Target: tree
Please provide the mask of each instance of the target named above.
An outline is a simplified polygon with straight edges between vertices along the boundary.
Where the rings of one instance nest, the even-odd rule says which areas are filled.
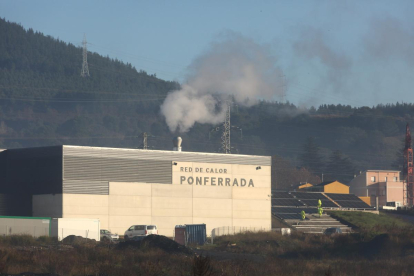
[[[318,146],[315,142],[313,137],[308,137],[305,143],[302,147],[302,154],[299,156],[301,165],[302,166],[306,168],[311,172],[318,175],[322,173],[323,164],[321,155],[320,154],[320,150]]]
[[[341,151],[337,150],[330,155],[329,162],[326,167],[324,175],[324,180],[329,181],[333,181],[337,180],[345,184],[350,182],[353,178],[355,171],[355,167],[348,157],[344,157]]]
[[[272,189],[292,190],[292,188],[304,182],[313,184],[313,185],[321,183],[321,179],[317,176],[308,171],[306,168],[301,168],[299,169],[293,166],[290,162],[283,158],[278,156],[272,156],[272,168],[271,175]]]
[[[395,158],[390,165],[391,165],[391,168],[395,170],[400,170],[400,172],[403,168],[403,163],[404,157],[403,159],[405,147],[405,136],[401,141],[400,147],[398,149],[395,153]]]

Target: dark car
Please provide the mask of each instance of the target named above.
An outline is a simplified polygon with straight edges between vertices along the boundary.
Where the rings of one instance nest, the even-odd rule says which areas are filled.
[[[330,227],[332,228],[327,228],[324,232],[323,234],[325,235],[332,236],[330,235],[342,234],[342,230],[340,228],[336,227]]]

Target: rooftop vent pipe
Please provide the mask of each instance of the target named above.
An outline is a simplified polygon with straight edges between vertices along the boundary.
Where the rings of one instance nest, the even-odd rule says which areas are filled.
[[[177,151],[181,152],[182,148],[181,149],[182,138],[180,137],[174,137],[173,140],[173,144],[174,146],[173,151]]]

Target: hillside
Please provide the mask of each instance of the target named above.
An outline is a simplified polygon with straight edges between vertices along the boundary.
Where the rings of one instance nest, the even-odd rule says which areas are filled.
[[[149,133],[148,144],[152,149],[172,149],[171,138],[178,133],[170,133],[158,108],[168,92],[179,87],[179,83],[165,81],[113,58],[100,56],[96,53],[88,53],[90,77],[81,78],[82,49],[30,29],[26,30],[17,24],[0,19],[0,127],[0,148],[28,147],[64,144],[137,148],[141,146],[140,135],[145,132]],[[232,138],[233,152],[242,154],[277,155],[284,158],[278,163],[281,170],[296,170],[295,166],[302,165],[310,168],[311,172],[319,175],[323,174],[346,182],[357,171],[368,169],[382,169],[391,168],[397,157],[396,153],[401,147],[407,121],[413,124],[414,104],[391,104],[382,106],[357,108],[340,105],[325,105],[304,110],[289,103],[262,102],[250,108],[234,107],[231,119],[233,125],[242,129],[233,129]],[[187,151],[217,152],[220,147],[220,130],[212,132],[213,126],[197,124],[188,132],[180,134],[184,138],[183,149]],[[306,142],[309,137],[313,137],[313,143],[319,148],[317,157],[311,157],[306,163],[303,154],[307,149]]]

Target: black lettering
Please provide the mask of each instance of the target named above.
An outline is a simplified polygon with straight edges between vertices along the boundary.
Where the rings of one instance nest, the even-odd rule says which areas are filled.
[[[180,179],[180,184],[184,183],[182,182],[185,181],[186,177],[185,176],[181,176]]]
[[[180,167],[180,171],[183,172],[184,168],[182,167]]]
[[[211,184],[212,186],[216,186],[216,179],[217,178],[213,177],[211,179]]]
[[[230,183],[230,178],[226,178],[225,181],[225,186],[231,186]]]
[[[199,168],[195,168],[195,172],[199,172]]]
[[[202,185],[202,177],[196,177],[196,185]]]
[[[193,168],[191,167],[189,167],[189,172],[192,172]]]
[[[185,167],[185,172],[188,172],[188,167]]]
[[[204,172],[203,171],[203,168],[200,168],[200,173]]]
[[[254,186],[254,184],[252,179],[250,179],[248,187],[252,186],[253,188]]]
[[[236,186],[234,185],[238,186],[238,183],[236,178],[234,178],[233,186]]]
[[[209,168],[207,168],[206,171],[206,173],[209,173]]]
[[[223,178],[218,178],[218,186],[223,186]]]
[[[204,177],[204,184],[205,186],[207,182],[208,183],[209,182],[209,178],[208,177]]]
[[[189,177],[187,181],[189,185],[192,185],[194,182],[194,178],[193,177]]]
[[[223,173],[223,169],[219,169],[219,173]]]
[[[227,169],[224,169],[224,173],[227,173]]]
[[[240,186],[242,187],[246,186],[246,182],[247,183],[245,179],[243,179],[242,177]]]

